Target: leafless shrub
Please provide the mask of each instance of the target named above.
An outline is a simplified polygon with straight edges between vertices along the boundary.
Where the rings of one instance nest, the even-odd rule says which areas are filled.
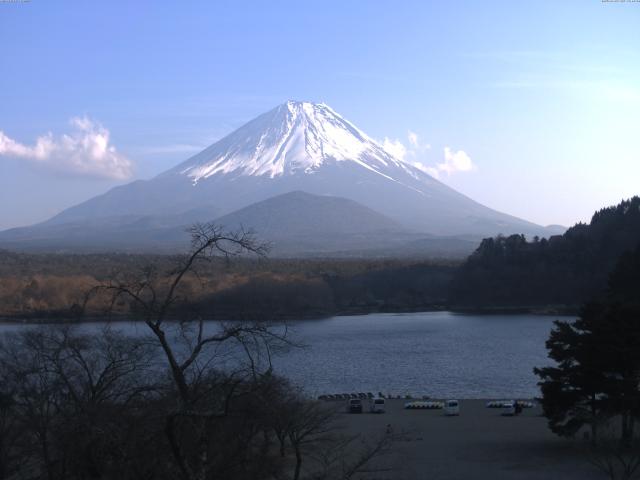
[[[610,422],[600,426],[598,438],[594,442],[588,454],[588,461],[595,467],[607,476],[610,480],[629,480],[640,477],[640,439],[637,435],[630,439],[622,441]]]

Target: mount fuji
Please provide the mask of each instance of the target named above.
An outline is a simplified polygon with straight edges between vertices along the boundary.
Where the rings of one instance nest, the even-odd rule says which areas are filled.
[[[373,231],[385,232],[383,236],[406,235],[411,237],[460,236],[475,238],[489,235],[519,233],[544,236],[553,233],[538,225],[488,208],[457,192],[419,169],[391,155],[377,142],[325,104],[289,101],[261,115],[179,165],[149,180],[140,180],[118,187],[62,212],[48,221],[33,226],[0,232],[0,244],[11,244],[65,247],[72,231],[82,232],[86,247],[125,246],[110,241],[110,235],[125,243],[127,235],[138,246],[158,246],[181,237],[174,229],[196,221],[220,219],[233,223],[234,212],[241,209],[245,219],[252,205],[291,192],[301,192],[326,199],[335,198],[344,202],[309,201],[306,216],[326,219],[338,217],[317,211],[336,208],[342,217],[341,224],[355,222],[365,209],[370,212],[366,236],[371,236]],[[282,201],[263,204],[258,208],[262,219],[278,213],[268,208],[282,208]],[[316,243],[324,230],[339,234],[340,229],[317,222]],[[286,198],[293,202],[304,197],[293,195]],[[376,230],[373,218],[378,218],[381,227]],[[288,226],[280,220],[280,227],[287,232]]]

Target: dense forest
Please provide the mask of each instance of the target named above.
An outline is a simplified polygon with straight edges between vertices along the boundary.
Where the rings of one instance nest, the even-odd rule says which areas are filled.
[[[635,248],[640,242],[640,197],[634,197],[615,206],[600,210],[594,214],[589,224],[580,223],[569,229],[564,235],[528,241],[521,235],[485,239],[478,248],[457,271],[451,286],[450,303],[455,306],[471,308],[528,307],[552,306],[573,308],[587,299],[600,295],[605,289],[608,275],[622,254]]]
[[[453,263],[406,259],[362,260],[312,260],[256,258],[236,258],[229,262],[221,258],[213,258],[199,269],[198,276],[191,275],[183,282],[182,293],[189,301],[188,309],[208,318],[248,319],[318,317],[343,313],[361,313],[387,311],[405,311],[444,308],[448,287],[457,265]],[[87,292],[94,286],[118,277],[134,277],[152,266],[156,272],[169,272],[180,260],[180,256],[117,254],[30,254],[0,251],[0,317],[42,319],[75,317],[79,314]],[[96,317],[103,315],[100,303],[92,302],[92,307],[84,312],[85,316]],[[119,313],[126,316],[129,312],[127,306],[122,304]]]

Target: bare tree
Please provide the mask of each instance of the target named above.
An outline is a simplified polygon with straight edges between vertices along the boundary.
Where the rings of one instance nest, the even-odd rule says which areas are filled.
[[[192,307],[188,285],[200,276],[200,267],[217,255],[227,258],[242,254],[265,255],[265,247],[257,243],[250,232],[226,233],[216,225],[208,224],[193,227],[190,254],[179,258],[176,267],[165,274],[150,266],[135,276],[118,276],[88,293],[85,305],[97,296],[107,300],[111,312],[123,304],[144,323],[148,336],[128,338],[110,324],[97,335],[83,334],[70,327],[27,330],[0,343],[0,460],[2,469],[16,451],[26,459],[22,466],[28,477],[55,480],[64,478],[225,480],[282,479],[349,479],[371,470],[372,460],[386,451],[390,438],[355,445],[358,438],[340,436],[333,407],[310,400],[272,372],[272,354],[291,345],[286,326],[266,322],[206,322]],[[18,420],[19,441],[7,450],[4,442],[14,431],[11,423],[3,423],[5,418]]]
[[[596,442],[595,441],[588,453],[588,459],[591,464],[607,476],[610,480],[629,480],[640,477],[640,438],[637,437],[621,439],[617,437],[615,430],[610,422],[601,427],[599,436]]]
[[[327,435],[336,429],[334,418],[336,412],[333,408],[329,408],[324,404],[314,401],[300,399],[291,403],[287,413],[290,420],[287,430],[288,437],[295,456],[295,465],[294,469],[293,480],[299,480],[300,478],[304,451],[306,447],[317,444],[320,438]]]
[[[177,306],[188,304],[189,299],[180,293],[181,284],[187,275],[199,275],[198,267],[203,262],[209,261],[216,256],[228,258],[246,253],[262,256],[266,254],[267,246],[258,242],[251,231],[226,232],[219,226],[212,223],[194,225],[190,230],[192,240],[190,253],[179,259],[177,266],[165,275],[161,275],[152,267],[144,268],[139,278],[114,279],[106,284],[95,287],[88,294],[84,306],[96,292],[108,292],[111,296],[111,307],[123,299],[130,303],[132,311],[141,317],[159,343],[168,364],[171,374],[184,408],[188,408],[190,401],[189,382],[187,373],[197,360],[205,347],[212,344],[219,344],[232,339],[243,341],[248,337],[256,337],[266,341],[275,337],[264,322],[251,324],[237,323],[223,324],[221,329],[213,333],[205,333],[204,318],[180,319],[181,336],[188,344],[188,350],[180,355],[170,342],[166,321]],[[194,332],[193,323],[197,325]]]
[[[313,458],[321,468],[310,477],[314,480],[349,480],[363,476],[390,472],[394,469],[386,464],[381,465],[375,462],[391,453],[393,442],[402,438],[402,434],[383,433],[367,440],[361,435],[339,435],[330,437],[320,445],[313,453]]]
[[[237,388],[248,378],[240,373],[225,378],[230,382],[222,389],[205,374],[220,367],[210,350],[233,340],[246,355],[248,363],[245,373],[255,382],[263,372],[259,370],[259,360],[266,358],[266,371],[270,371],[271,351],[288,343],[286,328],[274,330],[268,322],[217,322],[213,331],[206,325],[201,315],[191,318],[182,317],[179,322],[166,322],[176,318],[176,312],[182,309],[182,316],[189,305],[189,299],[181,292],[181,285],[188,276],[199,277],[199,266],[215,257],[229,258],[244,254],[263,256],[267,251],[267,245],[257,242],[251,231],[226,232],[219,226],[210,223],[196,225],[190,229],[192,240],[190,253],[179,259],[176,268],[162,276],[153,268],[146,268],[138,279],[117,279],[93,289],[87,297],[99,292],[106,292],[111,295],[110,306],[124,300],[130,303],[132,312],[140,316],[160,346],[177,393],[178,404],[165,418],[165,433],[182,477],[190,480],[212,478],[207,466],[210,462],[212,429],[216,420],[229,415],[229,396],[238,393],[234,388],[228,389],[234,379]],[[183,447],[185,431],[196,440],[188,453]],[[172,333],[177,333],[175,342],[170,338]]]
[[[105,459],[121,456],[128,406],[135,402],[143,403],[155,389],[148,367],[151,353],[147,345],[106,328],[97,335],[84,335],[67,326],[31,329],[5,337],[0,344],[0,373],[3,386],[7,391],[5,399],[10,406],[13,426],[19,433],[12,445],[13,453],[21,457],[21,468],[32,470],[30,476],[37,478],[44,476],[50,480],[103,472],[111,462]]]
[[[11,478],[17,470],[18,466],[18,456],[16,452],[15,445],[18,441],[20,437],[20,431],[17,425],[17,419],[15,413],[15,403],[11,392],[4,390],[8,387],[1,377],[0,379],[0,416],[0,479]]]
[[[10,393],[10,400],[14,407],[12,413],[19,423],[22,434],[16,447],[24,463],[44,472],[49,480],[57,479],[64,467],[59,464],[55,451],[54,431],[61,402],[61,382],[52,372],[41,353],[44,341],[42,332],[27,331],[5,338],[0,348],[3,384]]]
[[[293,471],[290,478],[294,480],[306,479],[317,480],[349,480],[360,475],[386,472],[391,470],[385,466],[375,465],[379,458],[389,453],[394,440],[401,436],[385,433],[376,437],[366,439],[360,435],[345,435],[338,414],[338,406],[308,399],[285,383],[281,393],[276,396],[268,416],[270,425],[279,441],[279,455],[286,458],[286,449],[288,445],[293,455]]]

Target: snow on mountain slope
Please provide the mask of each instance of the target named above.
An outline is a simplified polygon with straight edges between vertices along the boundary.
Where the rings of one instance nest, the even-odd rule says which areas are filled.
[[[409,170],[406,164],[392,157],[377,143],[325,104],[290,101],[255,119],[179,167],[181,173],[186,175],[195,182],[219,173],[242,175],[265,175],[272,177],[301,173],[312,174],[328,162],[350,161],[391,180],[395,180],[390,175],[394,169]]]

